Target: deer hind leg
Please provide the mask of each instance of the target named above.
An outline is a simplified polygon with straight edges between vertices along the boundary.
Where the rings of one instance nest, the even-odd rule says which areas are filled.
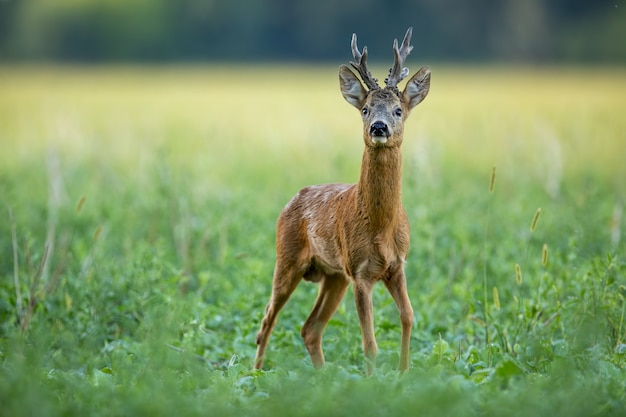
[[[325,362],[322,346],[322,338],[325,327],[337,308],[344,296],[349,284],[348,279],[342,274],[335,274],[333,275],[324,275],[321,281],[319,293],[313,309],[302,328],[301,334],[305,345],[313,363],[314,367],[319,368],[323,366]]]
[[[374,368],[377,352],[377,346],[375,338],[373,318],[372,292],[374,281],[362,279],[356,279],[354,285],[354,290],[357,313],[359,318],[362,335],[364,354],[366,361],[366,367],[367,375],[371,375]]]
[[[254,369],[261,369],[264,361],[266,348],[272,331],[276,322],[278,314],[296,288],[302,277],[302,270],[294,266],[288,267],[283,267],[281,262],[277,261],[274,273],[271,297],[266,307],[265,314],[259,331],[256,338],[257,350],[254,365]]]
[[[401,347],[399,366],[399,371],[404,371],[408,369],[409,358],[410,338],[414,315],[413,311],[407,291],[406,284],[406,278],[402,266],[391,275],[388,280],[384,280],[385,285],[395,302],[399,311],[402,326]]]

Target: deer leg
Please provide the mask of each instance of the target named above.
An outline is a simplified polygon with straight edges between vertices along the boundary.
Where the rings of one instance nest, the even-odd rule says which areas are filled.
[[[357,279],[355,281],[354,288],[356,307],[361,327],[364,353],[366,361],[366,367],[367,375],[371,375],[374,368],[377,351],[377,346],[374,333],[373,312],[372,297],[371,295],[374,283],[367,280]]]
[[[344,296],[348,286],[349,282],[344,275],[338,274],[334,275],[325,275],[321,281],[319,293],[313,309],[302,328],[301,334],[310,357],[315,368],[319,368],[323,366],[325,362],[322,346],[322,338],[325,327],[337,308]]]
[[[254,369],[261,369],[263,365],[265,355],[265,351],[272,331],[274,327],[278,314],[289,298],[297,286],[303,276],[297,268],[282,268],[277,261],[274,274],[271,297],[265,311],[265,315],[262,321],[261,328],[256,337],[257,349],[254,365]]]
[[[399,311],[402,328],[401,345],[400,359],[398,367],[400,371],[404,371],[408,369],[409,358],[410,338],[414,315],[413,311],[407,291],[406,284],[406,278],[403,269],[399,268],[396,272],[392,274],[388,280],[384,280],[385,285],[395,302]]]

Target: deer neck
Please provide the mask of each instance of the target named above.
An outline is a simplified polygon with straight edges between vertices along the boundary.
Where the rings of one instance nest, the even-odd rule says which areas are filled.
[[[396,223],[401,207],[401,165],[402,157],[400,147],[366,147],[363,156],[360,176],[357,185],[357,198],[358,210],[368,221],[372,227],[379,230]]]

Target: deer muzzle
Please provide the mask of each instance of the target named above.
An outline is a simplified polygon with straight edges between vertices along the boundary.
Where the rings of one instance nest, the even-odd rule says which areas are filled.
[[[388,138],[390,134],[387,124],[381,121],[375,121],[370,127],[370,136],[373,142],[377,144],[379,143],[382,144],[386,143]]]

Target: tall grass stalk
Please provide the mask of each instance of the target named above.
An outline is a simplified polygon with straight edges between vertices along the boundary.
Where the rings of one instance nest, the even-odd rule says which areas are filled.
[[[622,297],[620,297],[622,302],[622,311],[621,313],[620,320],[617,332],[617,338],[616,347],[622,344],[626,341],[623,337],[626,336],[626,334],[622,334],[624,318],[626,310],[626,298]]]
[[[14,282],[16,298],[16,314],[20,328],[24,333],[28,328],[34,311],[40,300],[40,296],[38,293],[39,284],[48,258],[48,246],[46,243],[38,268],[33,277],[29,288],[28,297],[28,303],[24,309],[22,298],[21,285],[19,274],[19,260],[17,238],[17,229],[12,208],[9,206],[8,211],[11,228],[11,235],[13,251],[14,278]]]
[[[15,220],[13,215],[13,211],[10,206],[8,209],[9,220],[11,225],[11,233],[13,253],[14,277],[14,283],[16,295],[16,310],[18,319],[21,324],[23,317],[23,310],[21,288],[19,276],[19,262],[18,251],[17,236]]]
[[[485,324],[485,344],[488,350],[488,366],[491,366],[491,352],[489,347],[490,343],[490,330],[488,289],[488,275],[487,268],[489,256],[487,247],[489,228],[491,216],[492,196],[495,190],[496,172],[496,166],[494,165],[491,173],[489,185],[489,200],[487,206],[487,211],[485,223],[483,245],[483,290],[484,294],[483,301],[483,313]]]
[[[523,273],[522,264],[516,263],[514,267],[515,273],[515,278],[517,285],[518,293],[517,302],[518,304],[517,315],[520,320],[516,330],[515,338],[517,339],[522,328],[524,321],[522,319],[526,317],[525,312],[525,301],[523,285]],[[533,233],[535,232],[542,210],[541,208],[537,208],[534,214],[530,224],[523,263],[523,266],[526,267],[526,271],[528,271],[530,249],[532,242]],[[547,261],[547,244],[544,244],[542,248],[541,259],[541,265],[543,266]],[[540,277],[540,282],[537,289],[537,305],[539,305],[541,290],[541,282],[544,277]],[[538,309],[537,314],[531,318],[531,323],[538,318],[542,309]]]
[[[40,295],[38,292],[39,284],[44,271],[45,266],[47,263],[49,251],[49,246],[46,244],[38,267],[32,279],[29,289],[28,304],[22,318],[20,325],[23,332],[27,331],[36,308],[40,301]]]
[[[541,256],[541,265],[542,273],[539,278],[539,283],[537,287],[536,303],[538,306],[541,300],[541,295],[543,291],[544,278],[545,278],[547,273],[546,269],[548,264],[549,256],[548,246],[545,242],[542,247]]]
[[[533,234],[535,231],[541,214],[542,210],[541,208],[537,208],[533,217],[530,224],[528,238],[526,242],[526,247],[524,263],[525,267],[528,264],[530,248],[532,241]]]

